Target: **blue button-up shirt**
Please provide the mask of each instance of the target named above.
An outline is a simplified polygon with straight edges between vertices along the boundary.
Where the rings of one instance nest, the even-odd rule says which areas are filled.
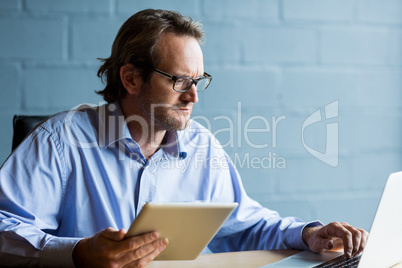
[[[93,108],[85,107],[56,115],[40,125],[10,156],[0,170],[0,265],[36,265],[73,266],[72,255],[73,248],[81,238],[91,236],[108,227],[128,229],[144,204],[151,201],[160,202],[236,202],[240,204],[207,247],[213,252],[221,252],[257,249],[306,248],[301,238],[302,228],[307,224],[294,217],[281,218],[277,212],[262,207],[245,193],[237,170],[219,143],[209,131],[193,120],[186,130],[166,133],[164,145],[146,161],[137,143],[131,138],[125,118],[118,102]]]

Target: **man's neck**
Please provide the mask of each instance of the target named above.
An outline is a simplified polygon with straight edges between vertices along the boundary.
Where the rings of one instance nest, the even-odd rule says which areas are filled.
[[[134,141],[136,141],[140,147],[142,153],[146,159],[149,159],[162,145],[166,132],[165,130],[153,131],[152,133],[150,129],[146,130],[141,129],[141,126],[139,126],[133,123],[129,123],[128,126],[129,131]]]
[[[142,153],[147,160],[162,146],[166,132],[166,130],[157,128],[152,122],[147,122],[144,127],[138,120],[130,120],[130,116],[138,115],[135,112],[130,110],[129,105],[128,107],[123,99],[120,104],[127,123],[128,128],[130,133],[133,140],[137,142],[140,148]]]

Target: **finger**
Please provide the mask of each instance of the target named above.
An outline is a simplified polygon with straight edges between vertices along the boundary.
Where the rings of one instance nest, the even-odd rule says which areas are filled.
[[[119,232],[118,236],[119,240],[117,241],[120,241],[124,239],[126,234],[127,234],[126,230],[123,228],[119,230]]]
[[[125,253],[126,252],[135,250],[147,244],[149,244],[155,241],[159,238],[159,234],[156,232],[151,232],[145,234],[128,238],[122,241],[124,242],[118,245],[118,246],[121,253]]]
[[[118,231],[113,228],[110,227],[102,231],[101,232],[100,234],[106,238],[115,241],[121,241],[124,237],[124,236],[122,237],[121,229],[120,231]]]
[[[343,242],[344,250],[346,257],[350,258],[352,256],[353,248],[353,237],[351,232],[340,223],[338,222],[333,222],[321,229],[323,233],[322,232],[323,237],[337,237],[341,238]]]
[[[107,233],[106,236],[108,238],[111,240],[118,242],[118,241],[122,241],[124,238],[126,234],[126,233],[124,229],[120,229],[119,231],[115,231],[111,233]]]
[[[165,239],[162,239],[158,240],[160,246],[155,248],[155,249],[148,254],[146,255],[142,258],[133,262],[129,263],[125,266],[123,267],[132,267],[132,264],[136,264],[133,266],[138,267],[144,267],[156,258],[166,247],[168,243],[168,241],[165,237]]]
[[[324,238],[318,235],[315,235],[311,237],[309,241],[309,247],[313,252],[320,253],[324,252],[324,251],[332,249],[334,244],[333,240],[331,238],[327,239]]]
[[[159,253],[165,249],[168,243],[168,241],[165,237],[164,239],[159,239],[149,244],[147,244],[139,248],[132,251],[126,252],[120,259],[122,266],[138,261],[137,262],[145,258],[145,264],[153,260]],[[151,257],[152,257],[148,262],[146,261]],[[139,266],[142,267],[144,266]]]
[[[321,243],[321,248],[326,250],[330,250],[334,248],[334,240],[330,239],[323,239]]]
[[[345,233],[341,236],[343,243],[344,249],[344,253],[347,258],[351,258],[352,257],[353,247],[352,235],[345,227]]]
[[[337,251],[342,250],[344,249],[343,242],[342,238],[335,237],[333,238],[334,244],[333,249],[331,250]]]
[[[358,251],[356,255],[360,255],[363,251],[367,242],[367,241],[369,234],[368,232],[363,229],[358,229],[361,233],[362,234],[361,237],[360,249]]]
[[[361,242],[362,236],[361,232],[356,228],[351,226],[350,225],[346,223],[342,223],[342,224],[345,228],[349,230],[349,231],[352,235],[352,239],[353,245],[351,256],[353,257],[356,256],[356,255],[360,249]]]

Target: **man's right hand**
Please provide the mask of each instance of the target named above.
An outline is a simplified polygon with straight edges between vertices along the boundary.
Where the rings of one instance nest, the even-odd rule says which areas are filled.
[[[73,251],[73,258],[74,262],[77,267],[144,267],[156,257],[159,253],[165,249],[168,243],[168,239],[159,239],[159,236],[157,232],[153,232],[125,239],[126,232],[122,229],[118,231],[112,228],[108,228],[91,237],[82,239],[78,242]]]

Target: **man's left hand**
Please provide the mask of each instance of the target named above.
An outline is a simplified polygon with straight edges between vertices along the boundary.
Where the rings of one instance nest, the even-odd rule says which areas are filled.
[[[312,251],[318,253],[323,252],[329,250],[341,250],[343,247],[346,257],[350,258],[359,255],[363,250],[366,244],[368,236],[368,232],[360,228],[356,228],[346,223],[333,222],[325,226],[315,227],[307,227],[303,229],[302,237],[304,241]]]

